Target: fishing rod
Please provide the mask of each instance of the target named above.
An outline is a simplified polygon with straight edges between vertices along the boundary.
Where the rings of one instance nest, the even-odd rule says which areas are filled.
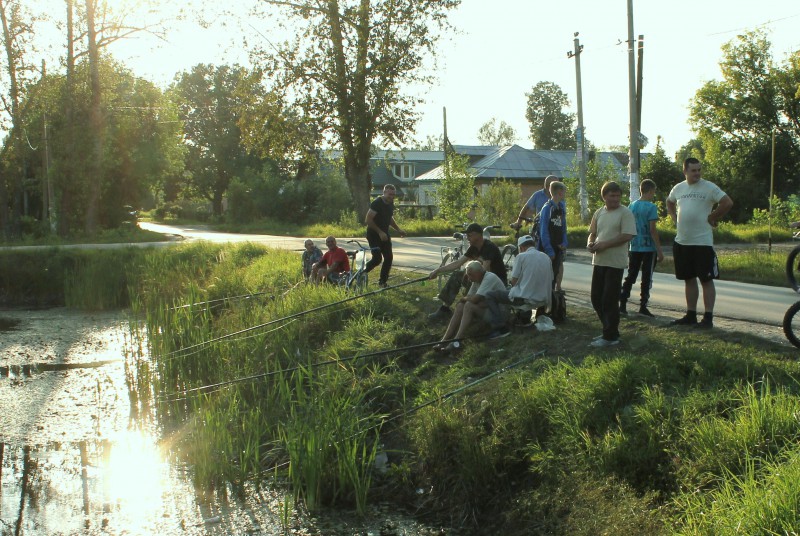
[[[303,369],[310,369],[328,365],[333,365],[362,359],[370,357],[376,357],[425,348],[438,344],[470,339],[475,337],[468,337],[460,339],[449,339],[445,341],[437,341],[386,350],[379,351],[363,354],[359,354],[349,357],[318,362],[307,365],[300,365],[293,367],[253,375],[185,390],[160,397],[159,400],[166,402],[173,402],[185,400],[190,397],[186,395],[202,394],[208,392],[215,392],[229,386],[281,374],[288,373]],[[179,396],[179,398],[168,398],[172,396]]]
[[[253,293],[227,297],[181,305],[168,308],[171,311],[202,305],[215,304],[220,302],[240,300],[241,299],[249,299],[253,297],[269,294],[271,291],[265,291]],[[280,295],[283,297],[302,283],[302,280],[297,283]]]
[[[450,391],[438,397],[434,398],[391,417],[344,438],[329,443],[328,446],[335,445],[345,440],[353,438],[389,423],[406,417],[430,405],[446,401],[457,394],[466,390],[528,362],[544,354],[545,350],[541,350],[508,365],[507,365],[465,385]],[[287,461],[271,467],[270,472],[276,471],[289,465],[290,461]]]
[[[388,287],[377,289],[360,295],[356,295],[303,311],[277,319],[272,320],[258,325],[249,327],[244,329],[192,345],[172,351],[161,357],[167,357],[173,354],[185,352],[249,332],[254,330],[263,328],[277,323],[296,318],[331,307],[369,296],[392,289],[395,289],[412,284],[428,280],[429,276],[426,276]]]
[[[541,350],[508,365],[507,365],[489,374],[451,391],[414,407],[399,414],[382,421],[375,425],[362,431],[362,433],[407,416],[412,414],[432,404],[445,401],[459,393],[526,363],[544,354],[546,350]]]

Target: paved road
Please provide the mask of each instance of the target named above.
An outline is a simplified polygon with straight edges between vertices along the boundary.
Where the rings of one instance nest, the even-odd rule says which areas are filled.
[[[800,298],[790,288],[764,286],[727,281],[716,281],[717,297],[715,316],[720,319],[741,320],[775,328],[779,334],[783,316],[787,308]],[[453,239],[440,237],[416,237],[403,239],[394,238],[395,265],[423,273],[428,272],[440,264],[440,246],[457,244]],[[206,240],[218,242],[231,242],[250,241],[298,251],[302,250],[303,238],[266,235],[245,235],[213,232],[198,226],[173,227],[143,222],[139,225],[145,229],[182,237],[186,240]],[[683,283],[675,279],[673,275],[656,273],[650,302],[656,314],[665,317],[679,317],[685,309],[685,304]],[[591,268],[586,255],[570,253],[565,264],[564,287],[571,299],[588,302]],[[314,238],[320,246],[325,242],[322,238]],[[638,286],[634,291],[634,297],[638,296]]]

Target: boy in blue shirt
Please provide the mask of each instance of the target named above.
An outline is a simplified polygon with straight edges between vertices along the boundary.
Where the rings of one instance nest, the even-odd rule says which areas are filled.
[[[567,245],[566,205],[565,204],[566,186],[563,182],[555,181],[549,185],[551,198],[545,203],[541,210],[539,219],[540,223],[538,249],[548,255],[551,259],[554,277],[554,291],[561,291],[561,279],[563,263]]]
[[[656,191],[656,185],[651,179],[645,179],[640,184],[640,199],[632,203],[629,208],[634,215],[636,223],[637,234],[630,243],[629,250],[629,257],[628,274],[623,283],[620,298],[620,314],[627,314],[626,303],[630,296],[640,270],[642,274],[639,314],[650,317],[655,317],[647,308],[655,263],[663,261],[663,254],[656,226],[658,219],[657,207],[652,201]]]

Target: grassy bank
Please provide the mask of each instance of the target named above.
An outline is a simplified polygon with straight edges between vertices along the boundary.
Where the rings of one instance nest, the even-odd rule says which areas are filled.
[[[294,490],[296,499],[313,510],[325,505],[361,509],[369,502],[389,501],[477,533],[488,529],[509,534],[671,534],[782,533],[797,525],[799,410],[796,352],[740,333],[672,331],[642,319],[624,319],[621,345],[603,353],[587,348],[599,325],[591,311],[571,305],[567,322],[552,332],[521,331],[497,342],[468,341],[464,352],[443,356],[418,345],[436,340],[445,326],[428,323],[426,315],[433,307],[434,285],[417,283],[325,308],[343,297],[334,289],[297,285],[296,256],[249,245],[226,247],[196,245],[149,254],[132,294],[140,321],[131,338],[151,347],[152,357],[134,352],[128,364],[132,392],[141,411],[154,410],[176,447],[191,460],[198,482],[277,478]],[[498,376],[460,391],[470,383],[540,350],[545,354]],[[175,306],[253,293],[256,297],[183,307]],[[389,457],[385,471],[376,469],[375,458]],[[415,276],[396,274],[393,283]]]

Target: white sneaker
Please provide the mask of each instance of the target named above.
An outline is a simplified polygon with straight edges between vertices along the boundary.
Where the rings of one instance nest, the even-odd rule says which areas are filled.
[[[588,345],[591,347],[602,348],[612,346],[619,344],[619,339],[615,340],[606,340],[601,337],[594,340]]]

